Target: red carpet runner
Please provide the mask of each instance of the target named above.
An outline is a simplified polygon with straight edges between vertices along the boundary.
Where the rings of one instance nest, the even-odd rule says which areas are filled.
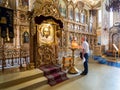
[[[47,77],[48,81],[48,84],[52,86],[57,84],[68,79],[68,77],[67,77],[65,72],[62,71],[60,66],[50,65],[48,66],[41,66],[40,69],[45,73],[43,74]]]

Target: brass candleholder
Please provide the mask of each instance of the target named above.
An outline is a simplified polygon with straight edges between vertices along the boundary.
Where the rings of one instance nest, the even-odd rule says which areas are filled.
[[[74,58],[74,51],[78,48],[70,48],[72,51],[72,62],[71,66],[68,71],[68,73],[73,74],[77,74],[79,72],[77,68],[75,67]]]

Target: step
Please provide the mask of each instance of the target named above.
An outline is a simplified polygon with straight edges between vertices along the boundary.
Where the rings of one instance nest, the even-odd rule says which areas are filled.
[[[67,73],[62,72],[58,72],[53,74],[47,75],[45,76],[49,79],[56,79],[66,74]],[[53,76],[54,76],[54,77],[53,78]]]
[[[4,72],[2,71],[2,67],[0,67],[0,75],[3,74],[8,74],[13,73],[20,72],[20,70],[19,66],[11,66],[9,67],[4,67]]]
[[[6,74],[0,75],[0,89],[3,88],[9,87],[14,85],[22,83],[36,78],[44,76],[43,75],[43,71],[42,71],[38,69],[32,69],[34,70],[30,70],[22,72],[18,72],[10,74]]]
[[[48,81],[47,82],[47,78],[43,77],[39,77],[41,78],[37,78],[26,82],[10,87],[6,88],[3,89],[6,90],[35,90],[33,89],[38,88],[42,86],[42,85],[46,85]]]
[[[50,66],[46,67],[41,67],[40,69],[44,71],[45,75],[50,75],[48,74],[56,73],[60,71],[61,71],[61,67],[57,66]]]
[[[48,83],[52,86],[56,84],[64,81],[68,79],[66,76],[66,73],[62,72],[57,72],[59,73],[55,73],[50,75],[45,76],[48,78]]]

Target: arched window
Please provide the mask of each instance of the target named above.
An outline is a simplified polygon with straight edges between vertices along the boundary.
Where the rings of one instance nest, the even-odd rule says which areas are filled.
[[[102,15],[101,8],[98,12],[98,27],[101,27],[102,21],[101,22],[102,18]]]
[[[111,9],[110,14],[110,18],[109,16],[110,23],[110,27],[114,26],[113,25],[113,11]]]

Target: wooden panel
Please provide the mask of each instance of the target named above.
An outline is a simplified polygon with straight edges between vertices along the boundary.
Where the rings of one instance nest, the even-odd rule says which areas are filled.
[[[62,68],[65,70],[70,67],[72,63],[71,64],[72,57],[63,57],[62,65],[63,63]]]

